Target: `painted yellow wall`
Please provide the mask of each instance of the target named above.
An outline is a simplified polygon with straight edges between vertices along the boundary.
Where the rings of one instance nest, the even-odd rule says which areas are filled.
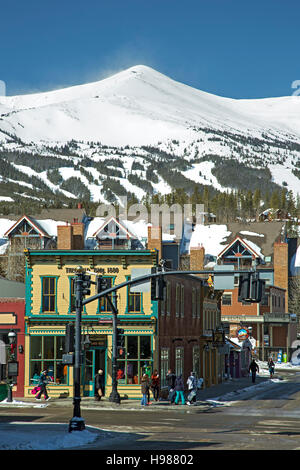
[[[32,265],[32,314],[36,315],[40,315],[41,306],[42,284],[41,277],[46,276],[58,276],[57,291],[57,314],[64,315],[68,314],[70,301],[70,277],[75,276],[67,270],[74,269],[79,265],[91,271],[95,268],[103,268],[105,276],[116,276],[114,282],[116,285],[126,281],[126,276],[131,276],[131,267],[148,268],[152,265],[152,259],[148,256],[148,263],[145,259],[145,263],[131,264],[124,270],[120,257],[116,257],[116,259],[105,262],[97,263],[97,257],[94,257],[95,261],[95,266],[91,268],[87,262],[89,257],[71,261],[67,257],[63,257],[63,267],[59,268],[56,264],[55,257],[52,262],[48,261],[42,261],[40,262],[33,260]],[[126,310],[127,300],[127,287],[118,290],[118,304],[119,314],[123,314]],[[143,309],[145,315],[151,315],[151,299],[150,292],[143,294]],[[85,314],[95,315],[97,310],[97,300],[85,306]],[[91,285],[91,295],[96,295],[96,286]],[[116,267],[120,271],[117,273],[113,272]],[[95,281],[95,275],[90,278]],[[133,256],[131,262],[135,260]]]
[[[56,324],[40,325],[26,321],[27,331],[25,342],[26,359],[25,364],[25,396],[33,397],[30,392],[34,385],[29,385],[29,379],[30,335],[65,335],[65,324],[57,324],[60,316],[70,315],[70,319],[75,320],[75,313],[69,312],[70,302],[70,278],[76,274],[70,271],[80,265],[89,271],[100,270],[104,276],[110,276],[115,277],[114,284],[124,283],[130,275],[132,268],[148,268],[154,265],[152,256],[126,256],[126,266],[121,256],[108,255],[108,260],[103,260],[103,257],[93,256],[93,263],[90,257],[84,256],[74,259],[74,256],[62,256],[59,260],[54,256],[31,256],[32,278],[32,306],[31,313],[35,318],[45,316],[53,315],[53,320]],[[57,313],[41,313],[42,287],[42,276],[57,276]],[[107,340],[107,370],[106,397],[111,393],[112,379],[110,374],[112,363],[112,328],[108,326],[93,326],[93,334],[99,335]],[[63,395],[73,396],[73,367],[69,366],[68,370],[69,380],[69,385],[48,385],[49,395],[55,397]],[[121,326],[125,329],[125,334],[142,335],[142,334],[153,335],[153,351],[156,350],[155,326],[151,325],[140,325],[130,326],[125,324]],[[119,395],[137,399],[141,396],[140,385],[119,385]],[[118,290],[118,298],[117,303],[119,314],[124,315],[127,305],[127,287]],[[145,316],[153,316],[150,292],[142,294],[143,300],[143,312]],[[82,318],[91,315],[96,315],[98,303],[97,300],[85,306]],[[91,295],[96,294],[96,286],[91,285]],[[158,367],[158,358],[154,356],[154,368]],[[85,333],[83,321],[81,333]],[[127,314],[135,317],[135,312]],[[95,281],[95,275],[90,278]],[[106,314],[101,312],[101,318]]]

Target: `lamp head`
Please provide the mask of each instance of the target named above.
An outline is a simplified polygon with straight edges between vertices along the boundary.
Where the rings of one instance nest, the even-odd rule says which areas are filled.
[[[11,330],[8,334],[8,335],[9,344],[14,344],[16,342],[16,338],[17,336],[15,332],[13,331],[15,330]]]

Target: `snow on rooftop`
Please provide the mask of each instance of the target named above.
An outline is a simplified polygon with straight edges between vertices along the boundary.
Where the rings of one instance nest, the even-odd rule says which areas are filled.
[[[264,259],[264,255],[263,254],[260,247],[251,241],[247,239],[243,238],[243,239],[247,245],[251,248],[263,259]]]
[[[4,234],[14,225],[17,220],[14,220],[2,218],[0,220],[0,239],[4,238]]]
[[[36,219],[36,221],[39,225],[48,235],[52,237],[56,237],[57,235],[57,226],[61,226],[61,225],[65,226],[67,222],[63,221],[56,221],[52,219],[41,219],[43,220]]]
[[[266,235],[262,234],[261,234],[249,231],[241,231],[240,234],[245,235],[260,237],[264,237]]]
[[[225,248],[225,244],[228,237],[230,236],[231,232],[228,230],[226,225],[205,225],[199,224],[195,226],[194,230],[191,235],[190,247],[197,247],[201,245],[204,246],[205,254],[209,254],[214,256],[218,256],[221,251]]]

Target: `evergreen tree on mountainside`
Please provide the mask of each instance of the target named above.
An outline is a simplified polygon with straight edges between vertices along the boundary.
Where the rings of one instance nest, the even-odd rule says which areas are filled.
[[[277,190],[276,190],[272,192],[270,200],[270,204],[271,208],[275,210],[279,209],[281,204],[280,203],[280,198],[279,194]]]

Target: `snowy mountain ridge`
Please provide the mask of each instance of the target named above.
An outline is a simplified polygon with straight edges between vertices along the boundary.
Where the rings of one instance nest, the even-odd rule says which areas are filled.
[[[139,65],[100,81],[53,91],[25,95],[0,97],[0,157],[18,171],[32,175],[42,180],[49,189],[70,198],[78,198],[76,191],[70,191],[68,180],[73,177],[78,178],[90,191],[92,200],[106,201],[128,192],[141,197],[147,193],[168,193],[175,187],[194,185],[208,185],[222,191],[247,187],[247,178],[240,173],[241,182],[229,177],[224,179],[230,165],[238,164],[241,168],[254,169],[253,178],[260,179],[260,171],[268,169],[269,174],[262,184],[263,188],[267,180],[298,193],[300,160],[300,96],[247,100],[239,100],[212,95],[178,82],[146,66]],[[26,182],[14,177],[10,178],[0,170],[0,197],[24,197],[19,190],[4,194],[2,183],[13,183],[26,187]],[[168,168],[181,174],[182,178],[168,180],[165,172]],[[38,155],[46,170],[41,171],[36,161],[34,166],[30,154]],[[49,180],[49,172],[57,170],[55,184]],[[108,195],[109,183],[113,180],[115,188]],[[27,161],[19,155],[28,155]],[[26,196],[39,198],[38,194]],[[18,158],[11,155],[17,152]]]

